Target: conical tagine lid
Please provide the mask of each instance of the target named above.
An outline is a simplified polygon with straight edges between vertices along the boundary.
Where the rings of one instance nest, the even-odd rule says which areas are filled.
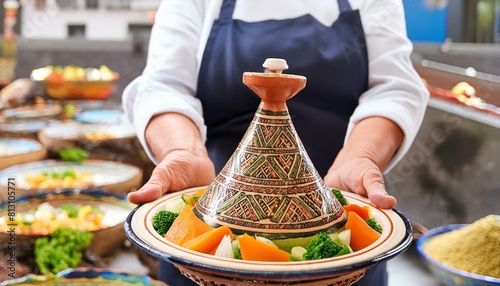
[[[212,226],[227,225],[237,234],[245,233],[258,235],[273,239],[280,239],[311,236],[319,232],[332,232],[343,226],[346,219],[346,214],[341,205],[319,175],[302,144],[289,116],[286,100],[290,99],[305,87],[306,77],[280,73],[287,68],[286,61],[279,59],[268,59],[263,65],[267,72],[263,73],[247,72],[243,74],[243,82],[261,98],[261,102],[250,125],[235,151],[222,170],[208,187],[205,193],[198,201],[194,209],[196,215]]]

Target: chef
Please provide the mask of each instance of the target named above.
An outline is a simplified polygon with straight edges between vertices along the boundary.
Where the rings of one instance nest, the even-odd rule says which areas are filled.
[[[165,193],[178,191],[191,187],[209,184],[231,156],[248,127],[259,104],[259,98],[242,83],[242,73],[248,71],[263,72],[262,63],[268,58],[281,58],[287,61],[289,68],[285,73],[307,76],[307,86],[287,103],[294,126],[310,158],[327,185],[366,196],[380,208],[393,208],[397,199],[386,193],[383,175],[402,158],[412,144],[423,118],[429,94],[409,60],[413,46],[406,35],[404,11],[400,0],[164,0],[158,9],[151,37],[147,64],[142,75],[129,84],[123,95],[123,103],[126,114],[135,127],[140,141],[151,159],[157,165],[149,181],[139,191],[128,194],[130,202],[140,204],[153,200]],[[178,270],[166,261],[160,264],[160,279],[171,285],[195,285],[192,281],[180,275]],[[370,268],[365,275],[356,285],[387,285],[387,273],[385,263]]]

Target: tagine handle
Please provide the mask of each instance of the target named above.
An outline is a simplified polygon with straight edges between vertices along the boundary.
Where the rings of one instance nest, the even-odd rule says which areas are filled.
[[[278,112],[283,111],[287,111],[286,101],[294,96],[306,86],[306,77],[297,75],[286,74],[282,74],[282,71],[287,69],[288,67],[286,60],[282,59],[269,58],[264,62],[263,66],[266,70],[266,73],[248,72],[243,73],[243,83],[255,92],[262,100],[259,107],[260,109]]]

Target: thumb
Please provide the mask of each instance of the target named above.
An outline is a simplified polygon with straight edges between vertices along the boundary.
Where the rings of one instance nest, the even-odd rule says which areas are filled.
[[[161,172],[161,166],[157,166],[152,173],[151,178],[138,190],[134,192],[129,193],[127,197],[129,201],[135,204],[143,204],[154,200],[162,196],[162,194],[168,190],[168,185],[166,181],[165,181],[160,174]]]
[[[385,209],[389,209],[393,208],[396,204],[396,198],[392,196],[387,194],[382,173],[378,170],[372,170],[366,173],[365,174],[363,180],[363,184],[369,199],[376,206]]]

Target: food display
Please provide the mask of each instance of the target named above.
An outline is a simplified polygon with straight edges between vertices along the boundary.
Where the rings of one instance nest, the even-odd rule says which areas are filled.
[[[90,186],[94,184],[94,175],[90,171],[84,170],[80,171],[76,169],[72,168],[63,168],[65,169],[45,171],[41,173],[37,174],[29,174],[24,177],[24,179],[29,189],[30,188],[52,189],[59,188],[79,188],[86,187]]]
[[[78,189],[82,190],[99,188],[104,190],[113,194],[127,193],[139,187],[142,181],[142,169],[129,164],[103,160],[94,160],[90,159],[79,162],[55,160],[47,160],[16,165],[0,171],[0,199],[7,199],[7,187],[8,178],[15,178],[16,182],[16,192],[17,196],[23,196],[37,193],[43,191],[54,191],[62,189]],[[83,154],[75,153],[76,149],[69,149],[64,154],[72,159],[80,159]]]
[[[39,81],[44,83],[47,94],[52,97],[58,99],[105,99],[109,97],[113,89],[114,82],[119,78],[119,74],[113,71],[105,65],[101,65],[99,68],[69,65],[65,66],[47,66],[33,70],[30,77],[35,81]]]
[[[12,222],[17,224],[16,233],[24,235],[48,235],[59,228],[66,228],[77,229],[83,231],[91,232],[113,226],[125,219],[125,213],[118,213],[108,210],[101,205],[89,205],[91,204],[73,202],[59,205],[55,205],[48,202],[44,202],[38,206],[27,211],[17,213],[14,218],[10,217],[6,214],[0,218],[0,232],[6,232],[9,228],[8,223]]]
[[[344,209],[348,212],[348,218],[344,227],[338,231],[329,233],[323,232],[307,238],[278,240],[271,240],[262,236],[247,234],[247,233],[236,235],[230,228],[225,225],[213,227],[200,219],[194,214],[192,209],[204,191],[203,189],[192,195],[184,194],[177,201],[169,202],[164,209],[155,214],[152,219],[152,224],[157,233],[169,241],[188,249],[207,254],[228,258],[259,261],[270,261],[279,262],[324,259],[348,254],[368,247],[381,236],[382,228],[372,216],[370,206],[363,206],[353,203],[348,203],[340,191],[333,189],[333,193],[343,204]]]
[[[480,96],[477,92],[476,88],[467,82],[458,82],[449,90],[427,85],[428,88],[432,96],[446,100],[481,111],[491,114],[500,116],[500,107],[494,105],[490,103],[485,99]]]
[[[452,268],[474,274],[496,278],[500,283],[500,216],[493,215],[489,215],[476,221],[469,225],[436,235],[427,241],[422,246],[422,251],[431,259],[437,262]]]

